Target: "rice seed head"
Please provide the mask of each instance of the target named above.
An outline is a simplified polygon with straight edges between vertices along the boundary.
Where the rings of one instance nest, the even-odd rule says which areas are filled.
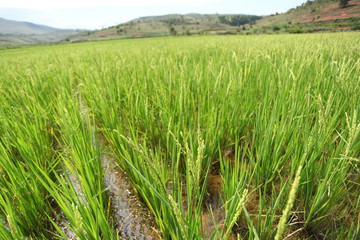
[[[10,215],[7,215],[7,220],[11,233],[15,240],[16,239],[21,239],[17,229]]]
[[[82,220],[79,210],[78,211],[78,206],[75,206],[75,205],[73,202],[72,207],[74,213],[75,221],[75,225],[76,231],[77,233],[82,234],[84,232]]]
[[[202,165],[202,159],[204,158],[203,154],[204,154],[205,145],[205,141],[201,138],[201,134],[199,129],[197,134],[198,136],[198,143],[197,156],[195,164],[193,171],[193,173],[195,176],[194,183],[196,187],[199,187],[200,181],[200,177],[202,169],[201,167]]]
[[[325,117],[326,111],[323,104],[323,100],[321,95],[320,93],[317,100],[318,108],[319,118],[318,123],[319,121],[319,133],[325,130],[326,126],[326,122]]]
[[[174,200],[172,196],[170,194],[168,197],[170,201],[172,207],[177,221],[179,224],[181,232],[183,239],[187,239],[185,229],[186,231],[186,226],[180,211],[177,204]]]
[[[287,221],[289,217],[290,213],[296,197],[296,193],[299,187],[300,183],[302,166],[299,166],[299,167],[296,173],[295,179],[292,186],[287,203],[287,204],[283,212],[282,216],[278,225],[278,228],[277,233],[275,237],[275,240],[280,240],[280,239],[286,228]]]
[[[246,201],[247,201],[248,195],[248,189],[245,189],[243,192],[242,196],[237,205],[235,214],[234,214],[233,218],[232,218],[230,223],[227,228],[226,235],[224,236],[228,236],[229,235],[232,228],[236,222],[242,211],[242,208]]]
[[[331,109],[330,110],[331,106],[331,105],[333,98],[333,89],[330,93],[330,94],[326,103],[325,114],[329,114],[329,113]]]
[[[351,146],[355,139],[358,135],[360,132],[360,123],[357,124],[357,112],[355,109],[352,120],[350,118],[347,113],[345,113],[346,117],[347,126],[348,126],[349,135],[349,139],[348,139],[344,155],[349,157]]]

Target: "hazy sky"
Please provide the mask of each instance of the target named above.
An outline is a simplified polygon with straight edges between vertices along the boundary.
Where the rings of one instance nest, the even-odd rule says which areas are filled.
[[[65,0],[0,0],[0,17],[11,20],[28,21],[40,24],[61,28],[75,28],[98,29],[129,21],[135,18],[143,16],[160,15],[175,13],[206,13],[210,14],[219,13],[238,13],[247,14],[266,15],[277,12],[283,12],[289,9],[297,6],[307,0],[276,0],[274,1],[264,0],[163,0]]]

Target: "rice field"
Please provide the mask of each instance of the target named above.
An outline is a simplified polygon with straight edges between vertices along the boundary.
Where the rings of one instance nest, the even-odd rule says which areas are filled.
[[[360,33],[327,33],[306,35],[231,36],[213,36],[141,39],[0,50],[0,239],[262,239],[360,239]]]

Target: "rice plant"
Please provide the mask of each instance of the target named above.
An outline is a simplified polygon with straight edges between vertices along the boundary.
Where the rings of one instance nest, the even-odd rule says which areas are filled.
[[[309,239],[313,238],[334,239],[357,239],[360,231],[359,216],[360,84],[359,35],[354,33],[255,36],[213,36],[127,40],[52,46],[44,46],[0,51],[0,189],[0,239],[105,239],[140,238],[145,235],[151,239]],[[111,155],[117,170],[127,177],[121,181],[130,181],[132,197],[139,199],[139,208],[146,208],[151,224],[152,233],[142,233],[140,227],[121,228],[114,223],[114,200],[105,184],[107,171],[102,163],[105,152]],[[135,211],[122,219],[143,216]]]

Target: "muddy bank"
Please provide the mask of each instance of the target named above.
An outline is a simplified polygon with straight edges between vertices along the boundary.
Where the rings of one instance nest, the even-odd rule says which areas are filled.
[[[155,221],[149,210],[140,200],[134,190],[128,177],[116,166],[114,157],[110,153],[105,153],[101,157],[105,174],[104,179],[104,184],[110,198],[111,208],[111,212],[114,228],[114,232],[118,234],[121,239],[144,239],[148,240],[155,239],[160,239],[157,233],[157,229]]]
[[[81,104],[80,112],[84,119],[84,123],[85,127],[91,127],[92,131],[92,143],[94,148],[101,150],[100,160],[102,165],[104,180],[104,187],[106,191],[110,208],[110,223],[113,227],[114,236],[118,236],[121,239],[144,239],[149,240],[156,239],[160,239],[155,221],[149,210],[140,200],[132,186],[130,181],[126,175],[117,167],[115,158],[113,154],[105,151],[107,143],[104,137],[101,134],[95,135],[95,128],[92,120],[88,121],[87,114],[87,108],[82,100],[80,98]],[[69,227],[70,223],[62,211],[58,208],[56,215],[55,221],[68,239],[77,239],[76,234],[72,232]],[[69,181],[81,201],[86,201],[79,182],[76,177],[67,169],[66,173],[69,177]]]
[[[0,218],[0,220],[2,223],[4,227],[7,231],[10,231],[10,228],[7,222],[7,221],[4,220]]]
[[[70,224],[69,220],[66,217],[63,212],[59,209],[57,214],[56,219],[54,219],[55,222],[60,229],[64,234],[68,240],[76,240],[78,239],[75,233],[69,228]]]
[[[217,175],[209,174],[207,182],[206,193],[204,201],[202,221],[204,234],[204,239],[209,239],[218,227],[220,233],[223,227],[226,215],[225,214],[225,208],[222,207],[222,185],[221,176]]]

